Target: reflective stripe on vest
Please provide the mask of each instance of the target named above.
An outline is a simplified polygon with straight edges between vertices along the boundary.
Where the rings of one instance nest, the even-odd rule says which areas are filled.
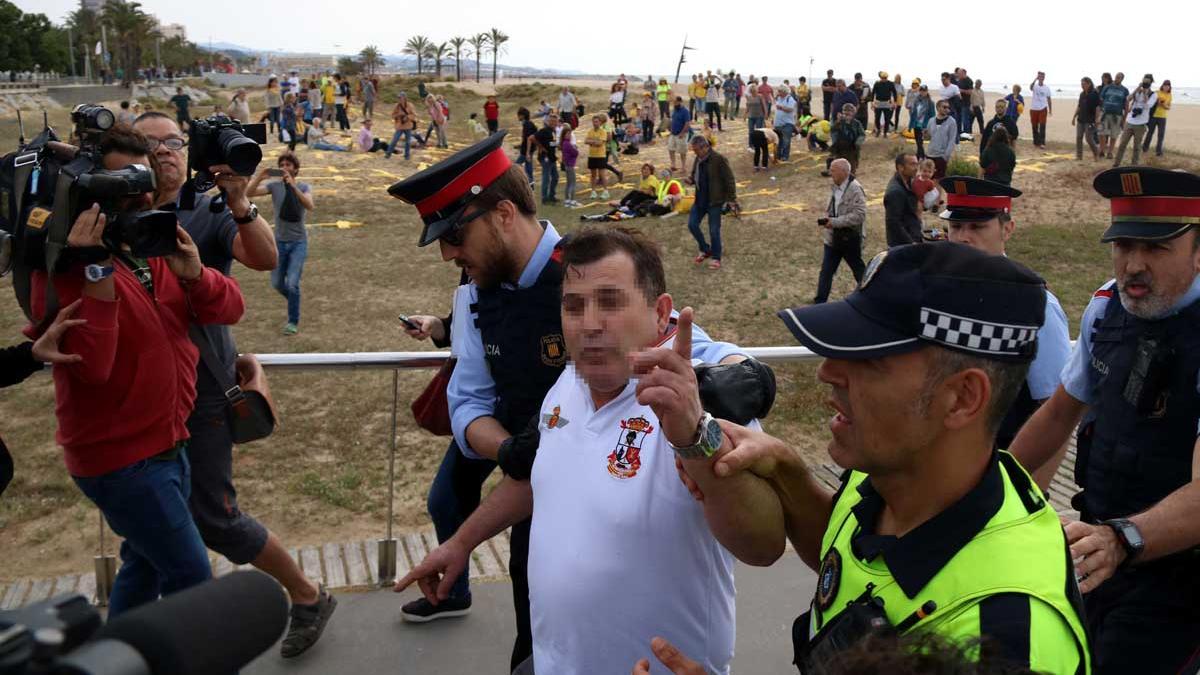
[[[678,180],[672,179],[672,180],[659,184],[657,192],[657,202],[660,204],[665,205],[665,201],[666,196],[669,192],[671,184],[679,188],[679,193],[682,197],[683,192],[682,187]]]
[[[988,523],[914,598],[908,598],[880,559],[867,564],[855,556],[850,543],[859,528],[851,508],[863,499],[857,489],[867,475],[852,471],[834,506],[822,543],[821,560],[835,547],[841,556],[840,575],[832,601],[823,612],[816,601],[812,602],[809,639],[863,593],[869,583],[874,584],[873,596],[883,600],[888,619],[895,627],[929,601],[936,602],[936,611],[908,627],[935,630],[990,595],[1019,592],[1042,601],[1058,612],[1074,634],[1075,643],[1068,646],[1085,660],[1081,672],[1091,672],[1085,629],[1077,609],[1067,595],[1069,567],[1065,536],[1057,514],[1037,492],[1035,508],[1027,508],[1014,482],[1013,474],[1019,471],[1018,483],[1032,485],[1028,476],[1011,455],[1001,452],[1001,469],[1004,485],[1004,503]],[[951,639],[978,639],[978,635],[943,635]]]

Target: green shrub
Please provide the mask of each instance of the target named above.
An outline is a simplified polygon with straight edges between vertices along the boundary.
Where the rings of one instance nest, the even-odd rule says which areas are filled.
[[[960,153],[955,155],[947,164],[946,173],[947,176],[963,176],[979,178],[981,172],[980,167],[976,159],[964,153]]]

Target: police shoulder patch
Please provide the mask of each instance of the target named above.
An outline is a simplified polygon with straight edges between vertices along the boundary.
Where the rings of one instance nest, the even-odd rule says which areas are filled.
[[[837,595],[840,584],[840,577],[842,569],[842,562],[840,554],[836,548],[831,548],[822,562],[819,569],[816,593],[817,606],[823,612],[829,609]]]
[[[566,364],[567,356],[564,338],[561,334],[556,333],[541,337],[541,358],[544,364],[548,366],[562,366]]]

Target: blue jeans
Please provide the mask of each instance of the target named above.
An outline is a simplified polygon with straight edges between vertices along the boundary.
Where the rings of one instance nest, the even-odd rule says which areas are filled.
[[[529,183],[532,186],[534,182],[533,165],[532,159],[523,154],[518,156],[517,164],[522,164]]]
[[[307,255],[307,240],[295,241],[277,241],[278,261],[276,268],[271,272],[271,281],[272,287],[287,299],[288,323],[298,324],[300,319],[300,307],[301,295],[300,284],[303,268]]]
[[[543,201],[556,199],[556,193],[559,177],[557,165],[555,161],[544,159],[538,160],[542,170],[541,191],[541,197]]]
[[[721,231],[721,219],[723,204],[703,206],[696,202],[689,213],[688,229],[696,241],[701,252],[707,254],[715,260],[721,260],[722,254]],[[711,245],[706,241],[700,228],[700,224],[706,214],[708,218],[708,226]]]
[[[451,537],[480,504],[482,485],[497,465],[489,460],[469,458],[462,454],[456,442],[452,440],[431,486],[427,504],[439,543],[443,543]],[[458,598],[469,597],[469,566],[456,580],[449,595]]]
[[[748,117],[748,134],[751,134],[755,130],[763,127],[764,122],[764,118],[756,117]],[[748,145],[752,145],[752,141],[748,140]]]
[[[385,158],[389,158],[395,151],[396,145],[401,137],[404,136],[404,157],[406,160],[410,159],[411,153],[411,146],[413,134],[413,130],[396,130],[392,139],[385,153]]]
[[[159,598],[201,583],[211,578],[211,570],[206,549],[188,508],[191,480],[186,451],[181,449],[177,457],[169,460],[146,459],[97,477],[74,477],[74,481],[83,493],[99,507],[112,530],[125,539],[120,548],[121,566],[117,574],[109,601],[109,618]]]
[[[779,141],[777,149],[777,158],[781,160],[788,160],[790,156],[790,147],[794,129],[794,124],[786,123],[775,128],[776,132],[779,137]]]

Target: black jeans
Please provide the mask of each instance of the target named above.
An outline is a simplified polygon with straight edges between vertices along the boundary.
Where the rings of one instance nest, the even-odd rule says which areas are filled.
[[[875,110],[875,129],[876,133],[882,131],[885,135],[892,129],[892,120],[891,122],[892,109],[888,108],[877,108]]]
[[[750,138],[752,146],[754,150],[754,161],[753,166],[758,167],[767,168],[769,164],[769,143],[765,134],[757,130],[752,133]]]
[[[823,120],[830,120],[831,109],[832,105],[832,95],[823,95]]]
[[[651,120],[643,118],[641,122],[642,132],[642,143],[644,144],[653,141],[655,137],[654,132],[654,122]]]
[[[712,102],[707,102],[705,106],[705,111],[707,115],[710,128],[714,125],[714,115],[715,117],[715,125],[718,130],[722,130],[722,113],[720,103]]]
[[[824,245],[824,254],[820,271],[816,296],[814,297],[813,304],[820,304],[827,301],[832,287],[833,278],[842,260],[845,260],[850,267],[857,282],[861,282],[865,269],[861,254],[861,246],[853,246],[842,249],[837,249],[829,245]]]
[[[925,158],[924,147],[924,129],[915,128],[913,129],[916,146],[916,156],[919,162]]]
[[[1097,675],[1114,675],[1119,673],[1170,674],[1177,673],[1196,648],[1197,637],[1200,633],[1200,577],[1195,571],[1200,563],[1200,555],[1184,553],[1163,560],[1121,570],[1084,598],[1088,630],[1093,651],[1093,672]]]
[[[1156,155],[1162,155],[1167,119],[1152,116],[1149,121],[1146,134],[1143,143],[1143,152],[1147,152],[1151,143],[1151,139],[1155,134],[1156,128],[1158,132],[1158,138],[1156,146]]]

